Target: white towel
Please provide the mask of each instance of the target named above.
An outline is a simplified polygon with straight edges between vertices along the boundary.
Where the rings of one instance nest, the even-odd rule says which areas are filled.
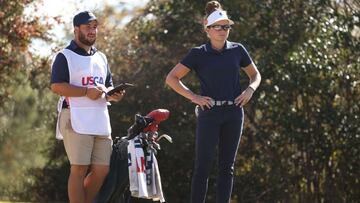
[[[130,189],[132,196],[140,198],[151,199],[155,201],[165,202],[163,195],[160,175],[156,158],[153,151],[149,150],[146,154],[146,158],[145,156],[138,137],[133,138],[135,139],[129,141],[128,149],[129,161],[129,173]]]
[[[152,151],[153,163],[153,172],[152,177],[155,182],[155,186],[153,183],[153,200],[156,201],[165,202],[164,196],[163,195],[161,181],[160,174],[158,166],[157,160],[153,152]]]
[[[136,162],[135,155],[135,150],[134,141],[132,140],[130,140],[128,146],[128,165],[129,177],[130,187],[130,191],[138,191],[138,184],[136,184],[137,182]]]

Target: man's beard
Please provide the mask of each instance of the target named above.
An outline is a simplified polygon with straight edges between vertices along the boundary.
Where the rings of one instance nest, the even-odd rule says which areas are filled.
[[[79,41],[84,44],[88,46],[91,46],[95,43],[96,39],[96,38],[92,41],[88,41],[90,40],[86,39],[86,36],[81,32],[79,32]]]

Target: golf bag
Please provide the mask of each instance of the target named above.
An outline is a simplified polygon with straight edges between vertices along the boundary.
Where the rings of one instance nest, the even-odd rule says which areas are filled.
[[[94,202],[95,203],[114,203],[153,202],[152,200],[135,198],[131,197],[129,177],[129,160],[128,147],[130,140],[137,138],[140,140],[141,146],[144,152],[151,150],[155,153],[160,149],[159,141],[163,136],[170,142],[172,142],[171,138],[167,135],[158,136],[158,127],[159,123],[165,120],[169,117],[169,111],[165,109],[155,109],[145,116],[137,114],[135,116],[135,120],[132,126],[127,131],[127,136],[123,137],[116,137],[113,141],[113,146],[110,164],[110,170]]]

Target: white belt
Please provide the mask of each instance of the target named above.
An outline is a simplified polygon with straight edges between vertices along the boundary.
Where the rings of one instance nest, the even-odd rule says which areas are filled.
[[[211,100],[212,106],[221,106],[234,105],[235,104],[234,101],[226,101],[228,100],[221,101],[213,100],[212,102]]]

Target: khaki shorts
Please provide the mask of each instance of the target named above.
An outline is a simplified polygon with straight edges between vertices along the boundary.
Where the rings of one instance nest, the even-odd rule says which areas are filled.
[[[60,131],[63,137],[65,149],[69,160],[71,165],[89,165],[93,164],[96,165],[110,165],[110,158],[112,150],[112,141],[111,136],[101,136],[80,134],[75,132],[72,128],[70,118],[70,109],[62,109],[60,114],[60,118],[59,125]]]

